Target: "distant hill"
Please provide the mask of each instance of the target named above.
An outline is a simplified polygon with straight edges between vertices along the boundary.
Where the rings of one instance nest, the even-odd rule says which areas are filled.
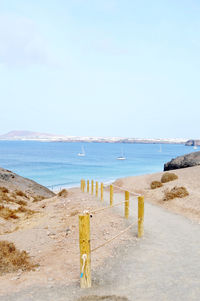
[[[62,136],[50,134],[37,132],[28,131],[22,130],[24,131],[18,131],[14,130],[2,135],[0,135],[0,139],[3,140],[32,140],[49,139],[58,138],[62,137]]]
[[[134,143],[153,144],[151,143],[160,144],[171,144],[169,143],[176,144],[185,144],[187,140],[188,139],[176,138],[164,138],[166,139],[160,138],[150,138],[146,139],[140,138],[135,138],[113,137],[100,137],[78,136],[71,136],[57,135],[37,132],[27,131],[18,131],[14,130],[7,133],[3,135],[0,135],[0,140],[30,140],[54,142],[87,142],[110,143]]]

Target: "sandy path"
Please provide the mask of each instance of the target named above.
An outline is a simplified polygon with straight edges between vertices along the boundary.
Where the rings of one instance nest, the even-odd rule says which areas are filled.
[[[33,287],[5,297],[1,297],[1,301],[26,301],[33,300],[42,301],[50,300],[58,301],[79,300],[79,296],[94,295],[102,296],[105,295],[115,295],[116,297],[104,299],[97,297],[89,300],[117,300],[144,301],[148,300],[184,301],[199,300],[200,296],[200,228],[199,224],[191,221],[181,216],[169,212],[164,209],[145,202],[145,235],[143,239],[136,239],[137,230],[135,226],[132,230],[133,240],[125,246],[118,247],[116,256],[107,260],[105,264],[93,272],[93,287],[88,290],[80,290],[79,283],[69,286],[62,285]],[[136,216],[137,208],[137,202],[133,201],[130,209],[132,214],[127,224],[131,223]],[[119,194],[115,195],[115,202],[122,199],[123,195]],[[115,208],[117,213],[121,212],[123,215],[123,208]],[[94,253],[92,259],[93,260],[99,255]],[[126,299],[120,299],[119,296],[124,296]]]

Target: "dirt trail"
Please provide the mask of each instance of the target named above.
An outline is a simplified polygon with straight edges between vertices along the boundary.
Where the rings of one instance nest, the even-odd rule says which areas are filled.
[[[137,226],[132,229],[133,240],[125,246],[118,247],[117,253],[114,257],[110,258],[100,267],[92,273],[93,283],[93,288],[86,290],[80,290],[78,282],[72,285],[68,286],[58,284],[50,286],[32,287],[14,294],[7,295],[6,297],[1,297],[1,301],[27,301],[31,300],[44,301],[69,301],[81,300],[83,301],[114,300],[119,301],[123,300],[136,301],[158,300],[167,301],[195,301],[199,300],[200,292],[200,228],[199,224],[191,221],[179,215],[171,213],[162,208],[156,206],[145,202],[145,234],[143,239],[137,239]],[[127,225],[137,218],[137,204],[136,199],[131,202],[130,210],[131,215]],[[117,202],[123,198],[122,194],[115,194],[114,202]],[[118,213],[123,214],[123,208],[112,208]],[[98,256],[98,252],[92,255],[92,260],[95,260]],[[108,194],[104,197],[108,200]]]

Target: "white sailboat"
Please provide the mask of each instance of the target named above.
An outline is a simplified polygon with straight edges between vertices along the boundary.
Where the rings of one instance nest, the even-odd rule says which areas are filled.
[[[194,146],[193,149],[197,149],[196,141],[194,141],[194,145],[193,143]]]
[[[121,151],[121,156],[117,157],[117,160],[126,160],[126,157],[124,156],[123,149]]]
[[[77,156],[84,157],[85,155],[85,151],[83,145],[82,147],[82,151],[76,155],[79,155]]]

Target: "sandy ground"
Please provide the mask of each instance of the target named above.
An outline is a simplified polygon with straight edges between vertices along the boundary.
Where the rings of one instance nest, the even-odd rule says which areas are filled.
[[[30,272],[10,274],[1,277],[0,301],[27,301],[31,300],[44,301],[48,300],[63,301],[147,301],[151,300],[174,301],[199,301],[200,291],[200,237],[199,233],[200,227],[200,166],[174,171],[178,176],[178,180],[164,184],[164,186],[155,190],[150,190],[150,183],[154,180],[160,180],[162,173],[120,179],[116,181],[115,185],[143,194],[145,198],[145,236],[141,239],[137,239],[137,226],[133,227],[129,232],[105,247],[92,254],[92,288],[88,290],[82,290],[79,286],[79,266],[78,231],[78,213],[86,209],[99,208],[103,206],[100,201],[93,196],[81,193],[79,189],[71,189],[67,198],[54,198],[40,202],[40,206],[47,204],[41,213],[22,223],[19,230],[12,233],[1,235],[1,239],[6,239],[15,242],[20,249],[28,249],[34,261],[40,265],[35,272]],[[137,219],[137,198],[131,195],[130,206],[130,220],[123,220],[124,210],[123,206],[110,209],[102,214],[94,215],[91,220],[92,246],[96,246],[113,236]],[[162,201],[165,189],[175,186],[185,186],[189,192],[189,196],[181,199],[176,199],[166,202]],[[124,194],[115,188],[114,203],[124,200]],[[104,205],[109,203],[109,192],[104,193]]]
[[[123,244],[118,245],[112,252],[113,257],[109,257],[101,264],[92,269],[92,288],[88,289],[80,289],[78,280],[71,284],[67,285],[60,282],[54,282],[50,285],[42,284],[41,285],[35,284],[22,288],[19,292],[11,293],[1,296],[1,301],[30,301],[28,300],[41,301],[51,300],[60,301],[150,301],[154,300],[171,301],[199,301],[200,291],[200,237],[199,232],[200,228],[199,224],[179,215],[172,213],[150,203],[145,203],[145,230],[143,239],[137,239],[137,227],[133,227],[131,231],[132,239]],[[130,204],[130,218],[126,223],[127,225],[137,219],[137,198],[132,198]],[[100,256],[101,252],[105,252],[108,246],[97,253],[92,254],[92,266],[96,259]],[[112,208],[114,214],[123,216],[123,208]],[[115,194],[114,202],[117,202],[124,198],[122,193]],[[108,193],[105,197],[108,203]]]
[[[116,181],[114,184],[123,188],[127,188],[127,190],[134,191],[144,195],[146,201],[153,203],[173,212],[180,214],[192,220],[198,221],[200,222],[200,166],[193,167],[187,168],[171,171],[178,176],[177,180],[166,183],[162,187],[152,190],[150,187],[151,182],[155,180],[160,181],[163,172],[159,173],[150,174],[139,176],[123,178]],[[164,195],[164,191],[169,188],[170,189],[175,186],[185,186],[189,193],[189,196],[182,198],[178,198],[165,202],[163,200]]]
[[[26,250],[29,254],[34,262],[39,265],[35,271],[26,272],[18,271],[17,273],[7,274],[0,277],[0,294],[5,294],[9,292],[15,292],[33,285],[46,285],[48,288],[57,283],[65,285],[74,282],[79,282],[79,242],[78,219],[78,214],[86,210],[91,210],[104,207],[100,200],[86,193],[81,193],[79,189],[71,189],[65,198],[59,197],[55,197],[31,204],[31,208],[39,212],[30,218],[18,221],[16,221],[5,228],[2,224],[0,240],[7,240],[14,243],[21,250]],[[91,219],[91,247],[93,248],[101,244],[124,228],[124,220],[122,216],[107,210],[102,213],[94,215]],[[127,234],[120,239],[116,240],[101,252],[97,251],[97,256],[93,260],[93,269],[99,266],[105,258],[113,256],[113,248],[118,244],[127,242],[131,236]],[[4,228],[8,233],[10,227],[11,233],[2,234]],[[17,227],[17,231],[11,231]]]

